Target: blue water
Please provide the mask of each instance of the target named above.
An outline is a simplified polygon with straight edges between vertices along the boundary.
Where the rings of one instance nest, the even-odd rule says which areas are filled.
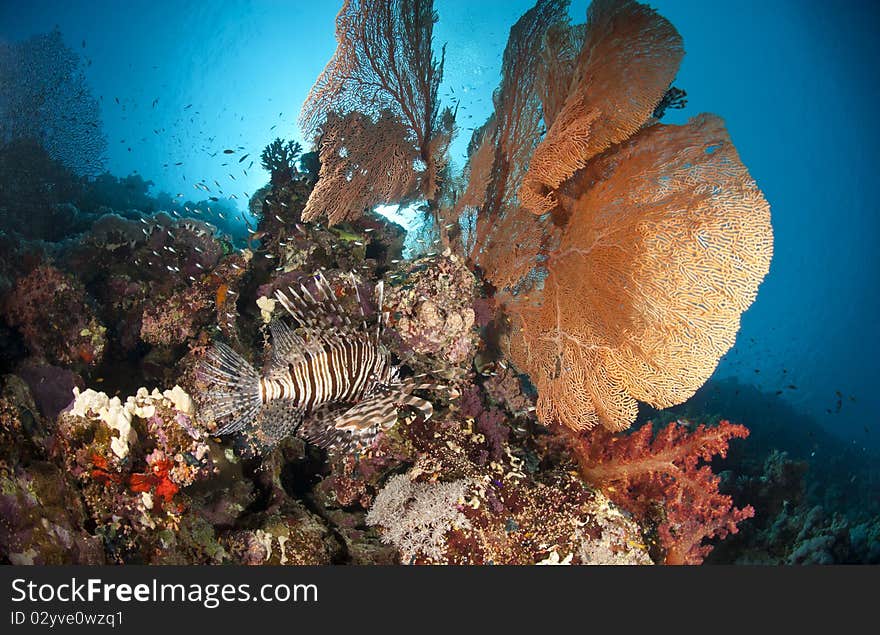
[[[723,115],[742,159],[772,205],[776,249],[771,271],[743,322],[736,346],[720,363],[715,378],[735,377],[785,401],[856,447],[880,447],[878,368],[880,356],[880,270],[876,248],[880,223],[874,191],[878,129],[875,114],[880,98],[878,12],[866,2],[713,2],[664,0],[652,4],[681,31],[687,53],[676,83],[688,92],[688,108],[667,114],[667,122],[678,123],[704,110]],[[201,179],[226,183],[241,203],[268,179],[257,162],[245,177],[233,161],[209,154],[225,147],[244,146],[254,159],[273,137],[299,138],[295,119],[308,90],[333,52],[336,2],[215,2],[181,8],[179,1],[5,3],[0,6],[0,38],[16,41],[59,26],[68,45],[92,63],[85,70],[95,96],[101,96],[103,124],[109,141],[107,168],[117,176],[137,172],[155,183],[154,189],[196,198],[191,184]],[[452,156],[462,162],[470,127],[480,125],[489,113],[508,29],[532,3],[521,0],[488,1],[438,0],[437,44],[448,43],[443,95],[461,100],[459,122],[462,132],[453,147]],[[570,9],[574,19],[582,20],[588,2],[576,0]]]

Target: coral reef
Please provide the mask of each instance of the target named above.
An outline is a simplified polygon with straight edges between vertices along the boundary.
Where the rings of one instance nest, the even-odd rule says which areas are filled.
[[[421,258],[407,263],[388,276],[383,310],[388,312],[390,326],[395,334],[401,338],[404,349],[433,358],[436,367],[438,360],[455,366],[471,360],[477,344],[474,306],[476,289],[476,280],[463,261],[453,254],[447,252],[442,255]]]
[[[712,548],[704,540],[716,537],[723,538],[738,531],[737,524],[755,514],[751,506],[740,509],[733,507],[732,499],[718,492],[719,479],[704,462],[709,461],[715,454],[725,457],[730,438],[743,438],[749,434],[746,428],[725,421],[714,427],[698,426],[691,431],[688,422],[675,422],[654,434],[652,424],[645,425],[628,435],[614,437],[602,430],[578,435],[568,432],[568,438],[581,473],[586,481],[606,491],[613,500],[636,515],[647,526],[656,514],[656,533],[666,564],[700,564]]]
[[[37,267],[16,282],[2,307],[3,315],[7,322],[19,330],[27,346],[32,353],[44,356],[50,362],[65,365],[91,365],[97,363],[102,357],[106,343],[106,328],[97,318],[81,284],[76,280],[50,264],[45,264]]]
[[[13,189],[0,188],[0,268],[0,346],[4,376],[0,393],[0,563],[299,564],[694,564],[713,561],[836,562],[878,558],[876,519],[847,517],[810,498],[803,465],[780,453],[752,463],[727,455],[728,443],[749,433],[742,425],[692,425],[683,420],[621,434],[636,418],[637,400],[660,408],[679,403],[699,389],[729,347],[767,269],[773,247],[768,205],[741,162],[719,118],[702,114],[683,126],[661,125],[663,110],[681,105],[684,94],[671,87],[682,55],[681,37],[665,19],[637,2],[594,1],[585,26],[569,26],[565,0],[540,0],[511,29],[491,119],[474,131],[464,176],[451,175],[448,150],[457,112],[439,107],[443,60],[431,48],[435,16],[430,0],[347,0],[337,20],[337,51],[310,94],[300,117],[314,152],[277,138],[261,154],[271,180],[248,200],[247,234],[232,235],[234,206],[202,181],[206,201],[148,194],[151,183],[136,175],[78,180],[51,148],[18,139],[0,149],[0,169],[26,159]],[[319,270],[326,279],[325,297],[353,320],[385,324],[380,343],[405,381],[427,379],[358,453],[322,450],[302,430],[282,427],[270,447],[247,435],[217,437],[203,364],[215,340],[225,341],[248,361],[266,359],[260,374],[272,371],[271,342],[282,318],[296,336],[310,339],[315,320],[286,317],[274,292],[311,283]],[[416,242],[442,252],[403,259],[405,231],[371,210],[383,202],[416,204],[429,220]],[[50,220],[29,229],[28,213]],[[273,423],[280,410],[266,409],[259,415]],[[324,411],[310,425],[333,425]]]

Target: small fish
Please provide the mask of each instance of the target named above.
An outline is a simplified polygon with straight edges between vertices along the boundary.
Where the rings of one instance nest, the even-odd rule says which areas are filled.
[[[249,154],[245,154],[240,158],[238,162],[241,163],[249,157]]]
[[[223,152],[225,154],[234,154],[235,152],[235,150],[231,149],[224,149]]]

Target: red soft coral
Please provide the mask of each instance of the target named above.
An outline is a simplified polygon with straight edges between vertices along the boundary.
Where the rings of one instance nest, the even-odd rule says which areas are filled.
[[[654,436],[650,422],[629,435],[615,435],[603,429],[597,429],[589,433],[565,432],[585,480],[600,488],[617,504],[630,511],[643,521],[650,520],[658,505],[662,508],[656,530],[668,564],[700,564],[713,547],[702,543],[705,539],[726,537],[730,533],[737,533],[737,523],[755,514],[751,505],[741,509],[733,508],[732,499],[718,492],[719,479],[705,463],[715,455],[725,456],[730,438],[744,438],[750,433],[744,426],[722,421],[719,425],[710,427],[701,425],[692,430],[687,422],[673,422]]]

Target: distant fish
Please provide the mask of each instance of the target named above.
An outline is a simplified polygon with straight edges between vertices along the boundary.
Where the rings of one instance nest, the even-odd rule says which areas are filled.
[[[234,154],[235,152],[235,150],[231,149],[224,149],[223,152],[225,154]]]
[[[188,104],[188,105],[184,107],[184,110],[187,110],[191,108],[192,106],[192,104]]]
[[[243,162],[245,160],[249,157],[249,154],[245,154],[239,159],[239,163]]]

